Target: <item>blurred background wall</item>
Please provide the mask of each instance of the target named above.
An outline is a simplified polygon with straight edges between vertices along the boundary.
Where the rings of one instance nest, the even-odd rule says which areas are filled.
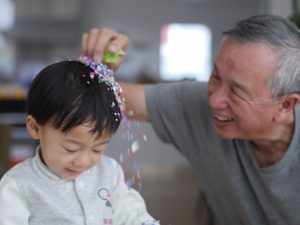
[[[1,13],[0,18],[0,175],[10,167],[33,154],[36,143],[30,140],[24,126],[24,101],[27,91],[32,79],[41,68],[58,60],[76,57],[80,50],[80,41],[82,33],[89,30],[93,27],[110,27],[128,35],[131,41],[124,64],[116,74],[117,79],[133,82],[153,83],[165,80],[160,75],[161,59],[162,29],[166,24],[202,24],[210,30],[209,53],[210,59],[208,63],[210,65],[222,39],[222,31],[228,28],[238,20],[254,14],[267,13],[275,14],[287,17],[291,16],[292,10],[291,1],[287,0],[154,0],[150,1],[130,0],[0,0]],[[149,124],[133,122],[124,122],[108,147],[107,154],[121,162],[126,173],[126,178],[132,185],[140,191],[145,198],[150,212],[164,224],[179,225],[188,225],[201,224],[196,218],[196,208],[199,186],[202,182],[197,180],[193,171],[187,162],[172,146],[160,142]],[[129,159],[128,150],[133,145],[137,146],[134,162]],[[129,125],[132,129],[130,132],[131,138],[127,138]],[[140,171],[140,177],[136,174]]]

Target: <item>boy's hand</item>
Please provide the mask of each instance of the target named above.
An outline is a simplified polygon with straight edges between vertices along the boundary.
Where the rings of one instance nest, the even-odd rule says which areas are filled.
[[[83,33],[82,38],[82,53],[86,55],[92,56],[94,61],[97,63],[103,62],[107,64],[112,70],[117,70],[124,58],[125,52],[127,48],[129,43],[129,39],[126,35],[119,33],[113,29],[105,28],[92,28],[88,33]]]

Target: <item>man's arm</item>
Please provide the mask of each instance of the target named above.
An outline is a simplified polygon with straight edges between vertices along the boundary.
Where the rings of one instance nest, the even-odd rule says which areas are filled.
[[[131,119],[134,119],[142,121],[148,121],[148,116],[146,104],[145,94],[144,85],[140,84],[131,84],[123,82],[119,82],[123,90],[122,94],[122,98],[123,96],[125,100],[126,109],[128,113],[128,117]]]
[[[116,53],[120,50],[126,51],[129,43],[129,40],[127,36],[116,31],[112,29],[104,28],[103,29],[93,28],[89,32],[82,34],[82,53],[93,57],[94,61],[98,63],[102,62],[105,50],[112,53]],[[146,105],[145,96],[144,85],[136,84],[131,84],[120,82],[123,90],[122,95],[125,100],[126,108],[129,113],[129,118],[138,120],[143,121],[148,121],[148,117]],[[108,64],[113,70],[117,70],[123,60],[122,56],[120,62],[116,64]]]

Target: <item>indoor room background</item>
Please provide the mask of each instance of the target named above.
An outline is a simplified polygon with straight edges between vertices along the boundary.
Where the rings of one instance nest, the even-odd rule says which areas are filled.
[[[251,15],[264,13],[275,14],[288,17],[292,15],[292,1],[286,0],[156,0],[149,1],[129,0],[0,0],[0,160],[0,177],[9,168],[33,154],[37,143],[33,142],[29,137],[24,127],[25,115],[24,107],[27,90],[33,78],[39,70],[48,64],[60,60],[77,57],[80,52],[81,34],[95,27],[110,27],[129,35],[130,43],[124,63],[116,74],[117,79],[133,82],[146,83],[166,82],[183,79],[207,80],[213,59],[222,37],[222,32],[238,20]],[[149,124],[136,122],[124,121],[119,130],[109,145],[105,153],[120,161],[126,173],[126,179],[130,185],[139,190],[145,199],[151,214],[166,225],[191,225],[202,224],[197,220],[196,209],[198,193],[201,182],[196,177],[187,161],[172,146],[160,142]],[[179,40],[170,38],[173,31],[179,37],[181,33],[187,34],[191,31],[199,35],[199,41],[192,44],[190,35],[185,35]],[[195,71],[187,71],[183,68],[174,66],[190,64],[195,66]],[[134,160],[128,153],[129,148],[134,148]],[[180,56],[185,55],[185,58],[174,58],[174,54]],[[193,50],[195,46],[196,53],[182,51]],[[167,42],[165,37],[166,33],[171,41]],[[174,42],[177,47],[173,51]],[[181,43],[182,47],[176,44]]]

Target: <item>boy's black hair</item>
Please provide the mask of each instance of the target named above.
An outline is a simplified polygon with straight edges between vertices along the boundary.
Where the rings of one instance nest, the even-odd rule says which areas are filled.
[[[50,121],[51,126],[64,132],[68,132],[73,128],[87,122],[95,126],[90,131],[100,136],[104,133],[113,134],[117,129],[120,123],[120,119],[116,119],[115,113],[120,113],[119,106],[112,89],[104,82],[99,83],[96,79],[91,79],[89,75],[93,70],[88,66],[76,61],[63,61],[51,65],[40,71],[33,81],[28,94],[26,107],[28,115],[32,115],[39,125],[44,125]]]

